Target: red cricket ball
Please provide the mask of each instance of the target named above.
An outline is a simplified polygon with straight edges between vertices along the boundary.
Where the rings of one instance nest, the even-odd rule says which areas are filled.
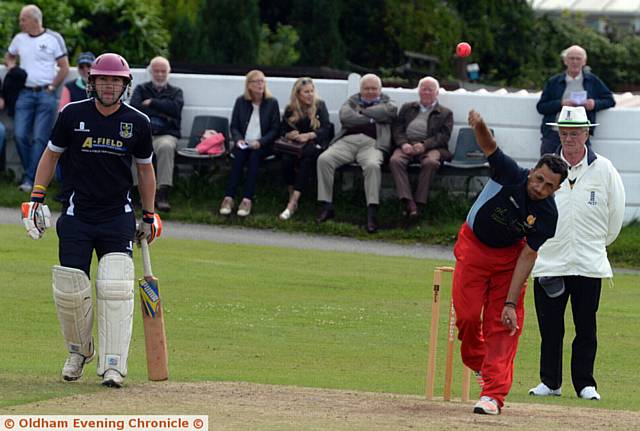
[[[469,43],[465,42],[461,42],[457,44],[456,49],[456,55],[459,57],[467,57],[472,54],[472,49]]]

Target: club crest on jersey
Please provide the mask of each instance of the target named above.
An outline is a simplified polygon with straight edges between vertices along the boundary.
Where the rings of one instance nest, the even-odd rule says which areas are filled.
[[[131,123],[125,123],[121,122],[120,124],[120,128],[119,135],[123,138],[131,138],[133,134],[133,124]]]
[[[90,129],[85,128],[85,123],[84,121],[80,121],[78,127],[74,129],[74,131],[79,132],[90,132]]]
[[[533,226],[536,220],[536,218],[535,216],[530,214],[529,216],[528,214],[526,221],[529,226]]]

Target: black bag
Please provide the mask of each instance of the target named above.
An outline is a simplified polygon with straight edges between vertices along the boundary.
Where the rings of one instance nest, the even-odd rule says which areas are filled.
[[[294,156],[301,159],[302,155],[304,146],[308,143],[312,143],[312,140],[305,143],[299,142],[282,137],[277,139],[274,143],[274,151],[285,154],[289,154]]]

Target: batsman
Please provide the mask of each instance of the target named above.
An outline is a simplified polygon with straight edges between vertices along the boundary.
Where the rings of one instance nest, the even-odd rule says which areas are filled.
[[[45,151],[40,160],[30,201],[22,204],[23,223],[32,239],[40,239],[50,223],[50,212],[44,203],[47,190],[62,154],[63,191],[68,200],[64,203],[56,227],[59,240],[59,264],[53,267],[53,297],[66,347],[69,353],[62,370],[62,378],[66,381],[76,381],[82,376],[85,365],[93,359],[96,353],[92,331],[94,314],[91,282],[89,278],[93,250],[98,258],[96,289],[98,356],[97,372],[105,386],[120,388],[127,373],[127,360],[132,331],[134,303],[134,269],[132,257],[133,241],[145,238],[151,243],[161,228],[159,217],[153,213],[156,183],[152,162],[153,151],[150,121],[145,115],[122,102],[123,97],[130,87],[132,77],[126,60],[116,53],[105,53],[96,58],[91,68],[87,88],[89,99],[67,104],[60,113]],[[129,191],[133,183],[131,170],[132,158],[136,164],[143,207],[143,218],[137,229]]]
[[[474,407],[474,413],[498,415],[512,384],[513,376],[513,364],[524,317],[523,297],[525,284],[537,257],[537,251],[544,242],[555,235],[558,214],[553,195],[567,176],[567,165],[558,155],[546,154],[529,170],[522,168],[498,147],[482,117],[472,110],[469,114],[469,124],[474,130],[477,142],[487,157],[491,168],[491,177],[475,202],[460,230],[454,249],[456,260],[453,283],[453,301],[457,317],[462,359],[465,365],[476,372],[482,386],[481,397]]]

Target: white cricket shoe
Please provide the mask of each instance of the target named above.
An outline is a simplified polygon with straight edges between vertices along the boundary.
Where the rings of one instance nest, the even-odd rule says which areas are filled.
[[[64,364],[62,371],[62,378],[66,381],[76,381],[83,375],[84,367],[87,363],[91,362],[95,355],[95,351],[92,351],[90,356],[86,357],[78,353],[70,353]]]
[[[122,388],[124,378],[117,370],[110,369],[105,372],[103,376],[102,385],[105,386],[115,388]]]
[[[500,408],[497,401],[491,397],[487,396],[481,396],[480,400],[475,404],[473,412],[477,414],[498,415],[500,414]]]
[[[599,394],[594,386],[585,386],[581,391],[579,395],[581,399],[596,400],[600,400],[601,398]]]
[[[536,396],[561,396],[561,388],[555,389],[550,389],[545,383],[541,383],[537,386],[529,390],[529,395]]]

